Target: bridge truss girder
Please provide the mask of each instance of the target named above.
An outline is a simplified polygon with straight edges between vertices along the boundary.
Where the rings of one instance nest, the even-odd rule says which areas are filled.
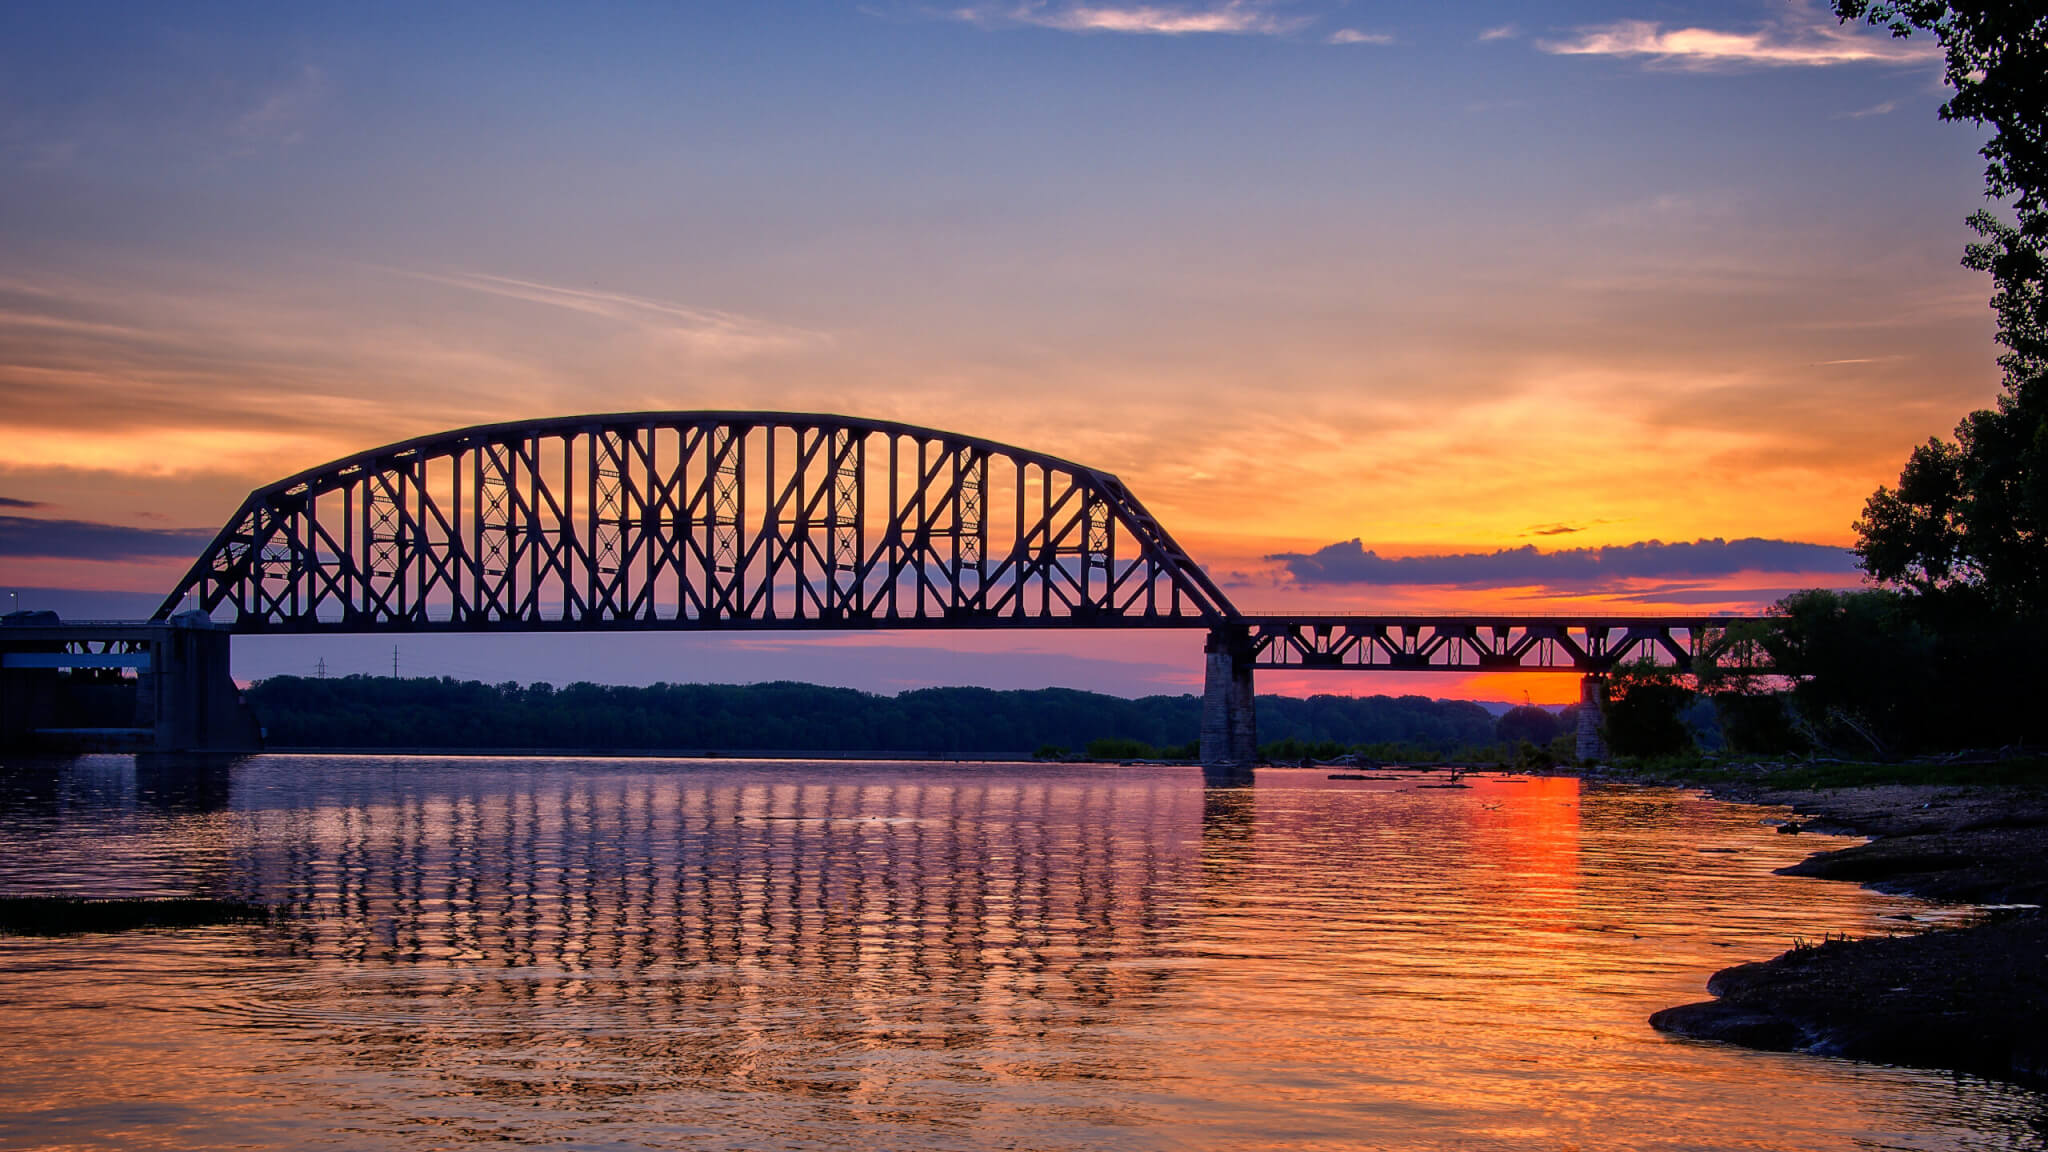
[[[1728,617],[1462,617],[1458,616],[1244,616],[1245,654],[1253,667],[1267,669],[1439,672],[1549,671],[1599,675],[1618,665],[1643,659],[1688,672],[1716,634],[1736,620]]]
[[[387,446],[328,464],[254,491],[157,612],[233,609],[235,632],[310,632],[959,628],[1046,625],[1117,627],[1210,625],[1237,615],[1226,597],[1115,476],[1035,452],[912,426],[834,416],[749,412],[614,414],[475,427]]]

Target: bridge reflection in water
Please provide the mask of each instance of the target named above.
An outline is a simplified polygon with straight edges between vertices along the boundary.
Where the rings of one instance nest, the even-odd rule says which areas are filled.
[[[247,856],[237,870],[244,883],[278,901],[311,953],[388,959],[638,968],[657,963],[736,965],[811,961],[880,978],[902,969],[1057,971],[1098,944],[1119,951],[1144,944],[1157,930],[1152,893],[1186,863],[1191,790],[1155,782],[1136,789],[1099,780],[987,789],[948,780],[726,782],[609,774],[514,779],[505,791],[403,796],[393,802],[262,812],[249,831],[287,851]]]
[[[1171,995],[1178,968],[1141,961],[1173,951],[1173,894],[1191,880],[1200,793],[1168,782],[1068,779],[996,785],[921,775],[817,781],[569,774],[491,779],[485,787],[334,798],[256,814],[255,841],[281,847],[244,856],[236,878],[287,912],[277,958],[345,964],[341,979],[278,985],[251,1014],[262,1021],[320,1025],[367,1071],[460,1055],[471,1090],[510,1098],[543,1088],[575,1096],[748,1086],[822,1100],[892,1087],[904,1051],[973,1052],[977,1080],[1144,1079],[1152,1074],[1113,1034],[1092,1035],[1095,1026]],[[476,1060],[478,1031],[489,1033],[489,1060]]]
[[[1429,776],[1342,783],[1309,771],[1269,770],[1256,789],[1202,789],[1193,773],[1168,769],[263,757],[235,766],[223,787],[178,790],[108,759],[0,784],[0,892],[145,890],[258,900],[281,910],[271,925],[50,940],[0,939],[0,988],[35,991],[0,999],[0,1145],[400,1148],[496,1141],[731,1148],[1127,1148],[1559,1146],[1868,1147],[1868,1133],[1903,1133],[1898,1146],[1949,1146],[1974,1133],[2025,1133],[2033,1097],[1943,1077],[1667,1042],[1644,1026],[1649,1011],[1697,996],[1705,973],[1821,931],[1874,932],[1911,901],[1771,875],[1805,848],[1756,824],[1756,812],[1672,793],[1581,790],[1578,781],[1472,777],[1472,788],[1432,790]]]

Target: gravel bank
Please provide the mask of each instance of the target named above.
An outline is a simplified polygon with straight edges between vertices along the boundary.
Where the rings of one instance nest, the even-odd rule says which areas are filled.
[[[1807,828],[1872,835],[1870,843],[1818,854],[1782,872],[1870,884],[1883,890],[1982,905],[2036,905],[1995,911],[1969,926],[1901,936],[1827,941],[1717,973],[1707,985],[1713,1000],[1664,1010],[1651,1017],[1651,1025],[1668,1033],[1774,1050],[1798,1050],[1873,1061],[1971,1072],[2048,1088],[2048,919],[2037,906],[2048,904],[2048,793],[2033,788],[1881,786],[1791,792],[1751,787],[1715,790],[1723,798],[1793,807]]]

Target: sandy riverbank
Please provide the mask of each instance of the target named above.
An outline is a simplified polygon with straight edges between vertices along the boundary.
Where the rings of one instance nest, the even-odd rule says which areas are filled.
[[[1859,883],[1938,900],[1985,905],[2035,905],[1994,911],[1966,927],[1857,940],[1816,941],[1771,960],[1725,969],[1707,984],[1713,1000],[1659,1011],[1650,1022],[1664,1032],[1773,1050],[1799,1050],[1873,1061],[1965,1071],[2048,1088],[2048,917],[2039,906],[2048,904],[2048,791],[2038,787],[1897,785],[1790,791],[1747,785],[1714,788],[1723,799],[1792,806],[1808,828],[1873,836],[1871,843],[1822,852],[1783,872]]]

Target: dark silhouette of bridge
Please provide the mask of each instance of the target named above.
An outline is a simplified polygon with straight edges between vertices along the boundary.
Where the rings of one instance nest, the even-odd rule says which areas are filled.
[[[163,603],[149,626],[251,634],[813,629],[1198,628],[1208,632],[1202,748],[1205,763],[1248,762],[1257,756],[1251,673],[1257,667],[1370,671],[1570,671],[1585,675],[1588,693],[1615,663],[1644,657],[1687,669],[1725,617],[1245,615],[1115,476],[1039,452],[905,424],[824,415],[757,412],[666,412],[599,415],[479,426],[396,443],[317,467],[253,491]],[[80,643],[28,654],[25,666],[47,667],[73,649],[111,659],[146,642]],[[218,671],[184,668],[187,682],[227,683],[223,640]]]

